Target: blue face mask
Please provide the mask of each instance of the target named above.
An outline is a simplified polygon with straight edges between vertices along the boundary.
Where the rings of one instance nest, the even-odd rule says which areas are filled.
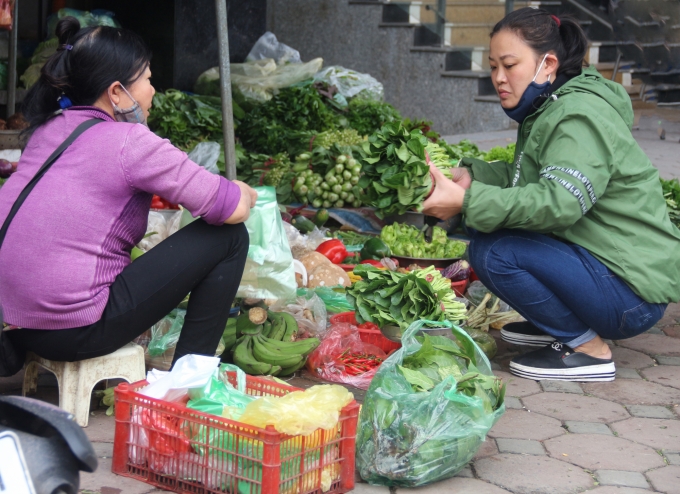
[[[121,108],[111,101],[113,109],[114,119],[119,122],[138,123],[148,126],[144,113],[140,105],[130,94],[125,87],[121,83],[121,87],[134,104],[129,108],[123,109]]]
[[[535,80],[543,65],[547,57],[546,53],[532,81],[522,95],[518,104],[512,109],[504,109],[507,116],[521,124],[530,113],[533,108],[533,103],[536,98],[545,92],[546,92],[550,85],[550,76],[548,76],[548,81],[542,84],[535,83]]]

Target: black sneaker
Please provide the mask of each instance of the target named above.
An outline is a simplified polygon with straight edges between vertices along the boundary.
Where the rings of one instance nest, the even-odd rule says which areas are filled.
[[[535,380],[554,380],[591,382],[592,381],[613,381],[615,377],[615,363],[609,359],[601,359],[593,357],[581,352],[575,352],[569,347],[559,342],[553,342],[552,344],[541,349],[513,358],[510,364],[510,372],[517,376]]]
[[[543,347],[550,344],[555,340],[552,336],[548,335],[528,321],[507,323],[500,332],[502,340],[518,345],[535,346]]]

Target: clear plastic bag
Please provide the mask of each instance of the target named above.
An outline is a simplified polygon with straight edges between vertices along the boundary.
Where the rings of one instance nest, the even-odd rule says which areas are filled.
[[[320,70],[323,64],[323,59],[317,58],[305,63],[278,65],[271,59],[266,59],[240,64],[231,64],[230,68],[232,85],[246,98],[259,102],[268,102],[279,89],[286,88],[305,80],[310,79]]]
[[[330,287],[320,287],[322,286],[312,289],[302,288],[298,288],[297,294],[300,296],[305,296],[309,293],[314,293],[324,302],[327,312],[336,314],[355,310],[354,306],[349,303],[346,297],[344,289],[340,290],[340,289],[337,290]]]
[[[376,367],[362,374],[352,375],[346,370],[344,364],[338,360],[339,356],[346,352],[357,354],[369,354],[384,360],[386,356],[385,352],[373,345],[363,342],[360,338],[359,331],[356,326],[345,323],[339,323],[331,327],[328,334],[314,352],[309,355],[306,366],[309,371],[314,375],[328,381],[346,384],[362,389],[368,389],[373,378],[380,367]]]
[[[188,158],[203,167],[207,170],[214,174],[219,174],[219,169],[217,165],[220,155],[221,149],[219,143],[215,142],[205,141],[197,144],[192,151],[188,153]]]
[[[180,223],[182,216],[182,210],[164,210],[162,211],[150,211],[148,221],[146,235],[139,243],[137,247],[146,252],[179,230]]]
[[[331,66],[323,69],[314,76],[314,80],[325,82],[336,87],[339,94],[346,98],[358,97],[359,98],[380,101],[384,98],[384,89],[382,84],[377,80],[368,74],[361,73],[339,66]]]
[[[320,229],[316,227],[308,234],[303,234],[292,225],[289,223],[284,222],[283,226],[294,258],[299,259],[309,252],[315,251],[320,244],[329,239],[326,235],[328,229],[324,228]]]
[[[251,210],[249,219],[245,222],[250,238],[250,242],[246,264],[237,293],[237,297],[261,299],[292,299],[295,295],[297,284],[295,280],[295,273],[291,251],[289,246],[278,207],[275,188],[271,187],[254,187],[258,194],[258,198],[255,205]]]
[[[414,337],[427,321],[416,321],[408,328],[402,338],[402,347],[389,357],[378,370],[365,397],[359,420],[356,453],[357,470],[363,479],[372,484],[406,487],[420,486],[454,476],[473,458],[488,432],[504,412],[503,387],[499,392],[497,401],[493,407],[483,391],[470,397],[457,390],[458,384],[451,374],[428,391],[416,392],[400,369],[405,359],[420,350],[422,345]],[[460,328],[453,326],[452,330],[459,347],[466,356],[466,366],[475,365],[479,374],[493,376],[488,359],[470,337]]]
[[[285,44],[278,41],[275,35],[272,32],[268,31],[261,36],[253,46],[246,58],[247,61],[252,61],[264,59],[271,59],[275,60],[277,64],[292,63],[301,63],[300,55],[298,51]]]
[[[269,308],[275,312],[286,312],[290,314],[295,318],[299,328],[297,339],[303,339],[311,337],[323,338],[327,332],[327,313],[325,303],[312,290],[301,296],[297,297],[294,302],[287,301],[280,299]]]

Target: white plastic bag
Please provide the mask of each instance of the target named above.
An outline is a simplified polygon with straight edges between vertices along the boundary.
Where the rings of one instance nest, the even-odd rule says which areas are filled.
[[[312,337],[316,337],[321,339],[327,334],[327,312],[325,304],[321,298],[313,292],[309,292],[306,297],[301,296],[296,298],[293,303],[279,300],[269,308],[275,312],[286,312],[292,315],[296,319],[299,328],[298,339]]]
[[[314,76],[314,80],[325,82],[336,87],[339,93],[346,98],[356,97],[378,101],[382,101],[384,94],[384,89],[382,84],[377,80],[368,74],[361,73],[339,66],[331,66],[323,69]]]
[[[285,44],[278,41],[275,35],[271,32],[267,30],[258,40],[254,45],[246,58],[247,61],[259,60],[269,58],[273,59],[279,64],[290,62],[293,63],[301,63],[300,55],[298,51]]]
[[[193,161],[203,167],[207,170],[214,174],[219,174],[219,169],[217,165],[221,151],[220,146],[217,142],[206,141],[198,143],[192,151],[188,153],[188,157]]]

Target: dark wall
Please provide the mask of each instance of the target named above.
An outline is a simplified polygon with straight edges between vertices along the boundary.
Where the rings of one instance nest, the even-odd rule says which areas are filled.
[[[191,90],[197,77],[204,71],[218,64],[218,50],[215,0],[90,0],[88,7],[92,9],[102,8],[114,11],[122,25],[139,33],[149,44],[155,55],[152,62],[153,84],[159,91],[172,87],[184,90]],[[242,62],[255,42],[266,30],[266,0],[227,0],[230,58],[232,63]]]

